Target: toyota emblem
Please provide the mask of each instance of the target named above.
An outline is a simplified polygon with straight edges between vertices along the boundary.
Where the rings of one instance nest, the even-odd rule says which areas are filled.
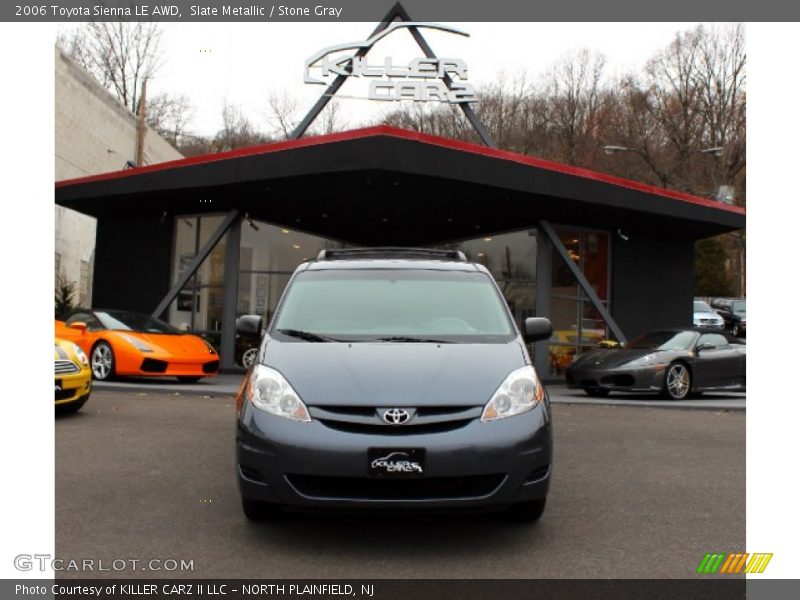
[[[385,422],[392,425],[401,425],[405,423],[410,419],[411,415],[407,410],[399,408],[394,408],[387,410],[383,413],[382,417]]]

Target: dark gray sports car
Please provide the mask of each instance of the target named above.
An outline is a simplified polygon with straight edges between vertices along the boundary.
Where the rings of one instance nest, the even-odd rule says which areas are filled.
[[[620,348],[593,350],[580,356],[566,371],[567,384],[572,388],[582,388],[589,396],[602,397],[612,392],[657,392],[672,400],[681,400],[692,394],[714,390],[745,391],[746,349],[744,341],[714,329],[691,328],[654,331],[632,340]]]

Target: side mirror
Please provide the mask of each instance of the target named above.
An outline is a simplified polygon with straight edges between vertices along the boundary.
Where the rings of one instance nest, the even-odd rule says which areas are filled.
[[[700,352],[713,349],[715,348],[715,346],[711,344],[699,344],[695,349],[695,351],[699,353]]]
[[[83,336],[87,329],[87,324],[84,322],[77,321],[68,325],[69,328],[79,330]]]
[[[240,334],[251,335],[251,336],[260,335],[262,328],[262,318],[258,315],[241,315],[236,321],[236,332]]]
[[[552,335],[553,331],[549,319],[538,317],[530,317],[525,320],[525,336],[527,341],[534,342],[549,339]]]

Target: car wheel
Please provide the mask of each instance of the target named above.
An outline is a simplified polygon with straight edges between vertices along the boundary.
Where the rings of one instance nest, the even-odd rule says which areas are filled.
[[[202,380],[202,376],[178,376],[177,378],[179,382],[184,383],[193,383],[198,382],[201,378]]]
[[[243,367],[249,369],[255,362],[257,358],[258,354],[258,348],[250,348],[244,352],[241,358],[241,363]]]
[[[527,501],[513,505],[507,509],[506,516],[515,521],[523,521],[532,522],[540,519],[545,509],[546,503],[546,498],[537,500]]]
[[[686,398],[689,394],[691,390],[691,373],[687,365],[680,362],[676,362],[669,366],[665,375],[664,392],[665,397],[671,400],[681,400]]]
[[[55,408],[56,414],[62,415],[71,414],[75,413],[81,409],[88,399],[88,395],[77,401],[62,405],[56,405]]]
[[[282,510],[277,506],[271,503],[251,499],[242,497],[242,509],[245,516],[248,520],[255,521],[279,520],[283,515]]]
[[[112,380],[115,375],[115,360],[113,350],[107,342],[101,341],[96,344],[92,350],[90,362],[93,375],[95,379],[102,381]]]
[[[610,394],[609,390],[601,388],[585,388],[584,391],[589,397],[604,398]]]
[[[741,333],[740,328],[738,324],[734,324],[732,328],[732,332],[733,337],[739,338]]]

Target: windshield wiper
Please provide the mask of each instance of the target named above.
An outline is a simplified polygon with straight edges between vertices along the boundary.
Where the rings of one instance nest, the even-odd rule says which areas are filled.
[[[336,342],[340,340],[301,330],[293,329],[277,329],[278,332],[285,335],[305,340],[311,342]]]
[[[446,340],[423,338],[424,337],[401,336],[389,336],[385,337],[377,338],[377,341],[386,342],[407,342],[412,343],[416,342],[421,343],[453,343]]]

